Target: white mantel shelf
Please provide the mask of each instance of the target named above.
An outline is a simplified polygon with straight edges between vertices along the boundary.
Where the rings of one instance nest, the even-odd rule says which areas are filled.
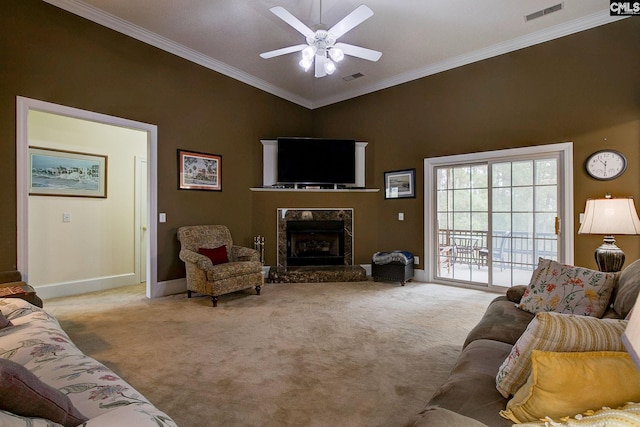
[[[373,188],[344,189],[322,189],[282,188],[255,187],[249,189],[252,191],[259,192],[291,192],[322,193],[322,192],[329,193],[339,193],[337,192],[352,193],[359,192],[370,193],[379,192],[381,189]]]

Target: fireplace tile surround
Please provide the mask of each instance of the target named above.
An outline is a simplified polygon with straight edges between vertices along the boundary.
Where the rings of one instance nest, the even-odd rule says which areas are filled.
[[[277,208],[277,268],[287,268],[287,221],[344,221],[344,265],[353,265],[353,208]]]

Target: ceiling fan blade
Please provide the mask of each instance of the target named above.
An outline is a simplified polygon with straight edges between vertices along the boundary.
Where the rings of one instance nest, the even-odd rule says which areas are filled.
[[[287,54],[301,51],[307,47],[307,44],[299,44],[301,45],[292,46],[271,51],[262,53],[259,55],[264,59],[269,59],[278,56]]]
[[[306,37],[310,37],[313,38],[315,33],[308,27],[304,24],[297,18],[281,6],[271,7],[270,11],[287,23]]]
[[[338,38],[349,31],[356,26],[363,22],[374,14],[372,10],[365,5],[361,5],[357,8],[327,31],[331,34],[336,38]]]
[[[315,58],[315,77],[318,78],[326,76],[326,73],[324,65],[326,59],[324,55],[316,55]]]
[[[382,55],[382,52],[377,51],[353,45],[349,44],[341,43],[336,43],[334,47],[341,49],[345,55],[348,55],[356,57],[375,62],[379,60]]]

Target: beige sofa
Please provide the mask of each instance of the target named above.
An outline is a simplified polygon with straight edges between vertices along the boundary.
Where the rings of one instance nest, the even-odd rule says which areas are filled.
[[[481,320],[468,335],[463,345],[461,353],[450,375],[433,396],[423,411],[408,422],[406,426],[488,426],[492,427],[511,426],[515,423],[500,416],[500,412],[505,409],[508,401],[496,388],[496,377],[499,370],[511,352],[514,345],[532,322],[535,315],[516,307],[516,303],[520,302],[527,286],[517,286],[508,290],[505,296],[499,296],[491,302]],[[640,289],[640,259],[615,275],[615,286],[603,319],[624,319],[632,309]],[[582,394],[590,392],[586,389]],[[601,408],[590,408],[596,410]],[[565,414],[571,416],[576,414]]]

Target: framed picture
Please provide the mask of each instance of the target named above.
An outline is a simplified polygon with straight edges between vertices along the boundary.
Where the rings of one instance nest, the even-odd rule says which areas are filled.
[[[385,199],[411,198],[415,198],[415,169],[411,169],[407,170],[384,172],[385,192]]]
[[[84,197],[107,198],[107,155],[101,155],[37,147],[29,147],[29,195]]]
[[[215,191],[221,191],[221,155],[216,155],[180,150],[178,150],[179,186],[180,189],[210,190]]]

